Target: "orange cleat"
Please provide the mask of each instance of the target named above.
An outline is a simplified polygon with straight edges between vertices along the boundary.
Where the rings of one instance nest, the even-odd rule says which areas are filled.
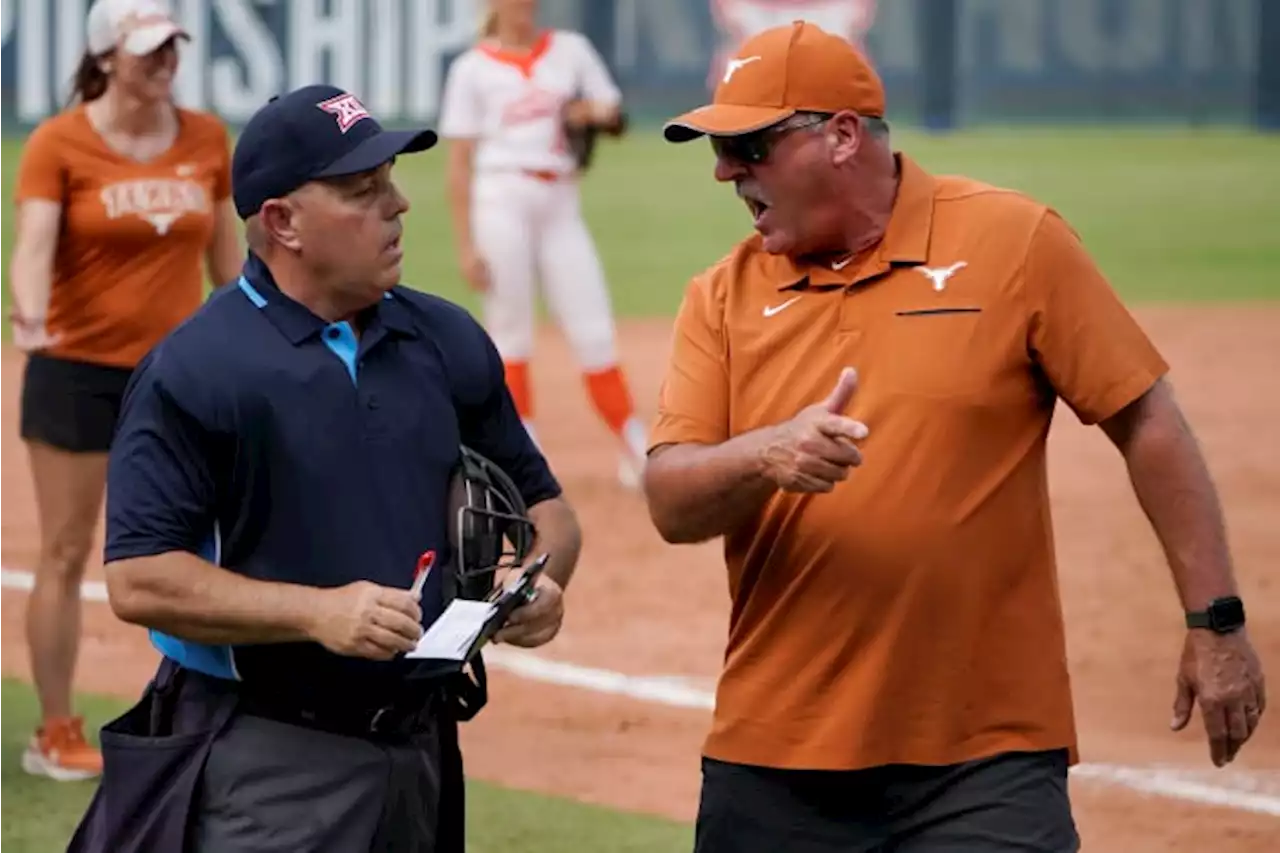
[[[79,717],[46,720],[33,736],[23,756],[23,770],[29,774],[43,776],[59,781],[75,781],[93,778],[101,774],[103,763],[101,752],[86,741],[83,731],[83,719]]]

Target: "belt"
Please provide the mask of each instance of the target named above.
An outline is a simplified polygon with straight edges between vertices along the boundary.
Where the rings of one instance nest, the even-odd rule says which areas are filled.
[[[416,702],[397,702],[375,707],[354,707],[314,705],[310,707],[290,704],[247,693],[241,693],[239,708],[242,713],[284,723],[341,735],[371,739],[390,738],[401,739],[432,730],[440,704],[433,695]]]
[[[370,739],[402,739],[431,730],[444,707],[445,691],[439,684],[407,686],[403,694],[378,705],[355,705],[340,700],[303,702],[257,687],[210,677],[188,669],[187,676],[202,682],[217,682],[214,690],[235,692],[237,699],[237,710],[241,713],[283,723],[340,735]]]

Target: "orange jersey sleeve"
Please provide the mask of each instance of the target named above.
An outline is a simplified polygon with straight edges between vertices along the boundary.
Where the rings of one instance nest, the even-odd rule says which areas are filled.
[[[15,198],[19,202],[34,199],[43,199],[63,203],[65,199],[68,170],[62,154],[64,143],[59,132],[59,125],[51,122],[45,122],[35,129],[23,145],[17,173]]]
[[[723,300],[718,295],[711,276],[705,275],[694,279],[687,288],[675,320],[672,347],[665,376],[661,385],[656,422],[650,438],[650,449],[662,444],[688,442],[715,444],[729,439],[729,383]]]
[[[1029,345],[1032,355],[1054,389],[1086,425],[1105,420],[1144,393],[1169,369],[1166,362],[1125,306],[1085,249],[1076,233],[1055,211],[1046,211],[1034,234],[1026,258],[1024,292],[1029,302]]]

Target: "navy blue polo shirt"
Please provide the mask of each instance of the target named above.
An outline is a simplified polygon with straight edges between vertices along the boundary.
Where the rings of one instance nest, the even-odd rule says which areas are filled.
[[[446,532],[447,486],[463,442],[494,461],[510,475],[529,506],[558,495],[561,488],[523,427],[506,387],[501,359],[486,332],[464,309],[439,298],[399,286],[366,313],[359,338],[348,323],[328,324],[278,290],[263,262],[250,254],[240,281],[216,291],[201,309],[143,358],[128,385],[109,461],[105,558],[108,562],[178,550],[194,553],[232,571],[258,579],[327,587],[363,580],[408,589],[419,554],[434,548],[442,565],[452,558]],[[388,686],[413,673],[415,663],[402,659],[385,663],[335,656],[316,643],[205,647],[152,630],[152,641],[161,653],[212,676],[257,681],[306,693]],[[431,572],[423,593],[424,624],[442,611],[441,572]]]

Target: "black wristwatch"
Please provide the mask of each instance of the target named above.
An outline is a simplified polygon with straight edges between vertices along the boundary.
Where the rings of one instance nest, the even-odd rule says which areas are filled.
[[[1242,600],[1237,595],[1214,599],[1206,610],[1186,613],[1186,628],[1202,628],[1211,630],[1219,634],[1225,634],[1237,630],[1245,624],[1245,613]]]

